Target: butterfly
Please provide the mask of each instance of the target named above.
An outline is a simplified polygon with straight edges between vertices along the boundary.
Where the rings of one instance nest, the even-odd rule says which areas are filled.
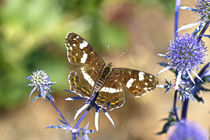
[[[127,68],[112,68],[112,63],[106,64],[104,61],[96,52],[93,48],[88,42],[78,35],[71,32],[67,34],[65,41],[65,45],[67,49],[67,57],[70,64],[76,65],[79,67],[70,72],[68,79],[70,87],[70,90],[76,92],[80,97],[90,98],[95,92],[99,93],[97,98],[95,102],[97,105],[107,109],[111,110],[122,107],[125,102],[125,93],[129,93],[135,95],[136,98],[143,95],[147,92],[155,89],[158,83],[158,79],[154,76],[145,72]]]

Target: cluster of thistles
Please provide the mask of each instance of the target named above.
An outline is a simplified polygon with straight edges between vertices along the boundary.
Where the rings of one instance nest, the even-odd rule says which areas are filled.
[[[175,33],[174,40],[170,41],[167,54],[158,54],[161,56],[168,59],[168,63],[162,62],[161,65],[165,67],[159,74],[165,71],[170,70],[175,74],[175,83],[166,81],[166,85],[162,86],[165,87],[167,92],[174,87],[174,101],[173,105],[172,110],[167,118],[165,118],[166,122],[162,130],[157,134],[167,133],[169,128],[173,125],[175,127],[174,131],[170,132],[169,135],[168,140],[208,140],[208,133],[202,129],[195,123],[187,120],[188,105],[189,101],[195,101],[195,98],[199,102],[204,102],[203,98],[198,95],[199,91],[210,91],[210,89],[203,88],[203,84],[210,82],[210,61],[203,67],[198,74],[195,70],[200,70],[200,65],[205,63],[207,48],[202,40],[201,41],[202,37],[210,38],[210,35],[206,35],[205,33],[209,26],[210,8],[210,0],[200,0],[194,8],[186,7],[187,6],[180,7],[181,0],[176,0],[175,23]],[[178,29],[179,8],[197,12],[200,18],[196,23],[185,25]],[[195,29],[191,34],[187,33],[183,33],[179,35],[179,31],[190,28],[197,25]],[[181,116],[178,116],[177,109],[177,102],[179,98],[182,103],[181,112]]]

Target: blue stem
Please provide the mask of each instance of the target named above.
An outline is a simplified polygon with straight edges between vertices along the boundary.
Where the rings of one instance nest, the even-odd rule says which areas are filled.
[[[56,106],[52,100],[48,97],[47,98],[52,105],[58,113],[63,120],[67,126],[72,127],[70,125],[62,114]]]
[[[176,120],[179,121],[179,117],[178,117],[176,105],[177,97],[178,90],[176,90],[174,94],[174,98],[173,107],[173,111],[176,117]]]
[[[177,36],[178,25],[179,17],[179,11],[181,3],[181,0],[176,0],[175,11],[175,19],[174,32],[174,38],[178,37]]]
[[[182,116],[181,117],[182,119],[186,119],[187,117],[187,113],[189,101],[189,99],[185,99],[182,107]]]
[[[99,93],[98,92],[94,92],[96,93],[93,93],[92,97],[90,98],[91,99],[86,102],[89,104],[89,105],[87,109],[79,119],[74,127],[74,129],[77,129],[79,125],[85,117],[89,111],[93,106],[97,106],[95,104],[95,102],[97,98]]]
[[[202,36],[205,32],[209,26],[210,22],[209,20],[208,22],[206,22],[200,33],[198,38],[198,42],[201,40]]]
[[[72,140],[76,140],[76,133],[72,133]]]
[[[74,129],[78,129],[79,124],[80,124],[85,117],[92,107],[93,106],[89,106],[87,109],[79,119],[74,127]]]

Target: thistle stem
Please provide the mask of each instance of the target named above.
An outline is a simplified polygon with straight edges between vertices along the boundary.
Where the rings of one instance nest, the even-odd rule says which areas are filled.
[[[99,93],[97,92],[93,93],[93,94],[90,100],[88,101],[89,105],[85,112],[83,114],[79,119],[74,127],[74,129],[77,129],[79,125],[85,117],[92,107],[95,106],[95,102],[97,98]]]
[[[188,98],[184,100],[182,108],[182,113],[181,117],[182,119],[186,119],[187,117],[188,103],[189,105],[189,99]]]
[[[76,133],[72,133],[72,140],[76,140]]]
[[[47,98],[52,105],[58,113],[63,120],[66,124],[68,126],[71,128],[70,124],[69,124],[65,118],[60,111],[56,106],[52,100],[48,97]]]
[[[79,125],[85,117],[92,107],[93,106],[89,106],[79,119],[74,127],[74,129],[77,129]]]
[[[201,39],[203,34],[204,34],[208,27],[209,27],[210,21],[206,22],[200,33],[198,38],[198,42],[200,42]]]
[[[173,111],[176,117],[176,120],[179,121],[179,117],[178,116],[176,107],[177,97],[178,90],[176,90],[174,94],[174,98],[173,107]]]
[[[181,0],[176,0],[175,11],[175,19],[174,32],[174,38],[178,37],[177,36],[178,25],[179,17],[179,11],[181,3]]]

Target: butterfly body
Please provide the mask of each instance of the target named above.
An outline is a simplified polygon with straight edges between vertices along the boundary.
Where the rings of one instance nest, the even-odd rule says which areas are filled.
[[[101,75],[96,81],[93,87],[93,89],[92,93],[97,92],[101,91],[100,90],[103,86],[107,76],[110,74],[111,68],[111,63],[109,64],[106,66],[105,66]]]
[[[95,51],[90,44],[89,44],[82,38],[78,35],[74,33],[68,33],[66,39],[65,43],[67,50],[67,57],[70,63],[75,65],[79,65],[80,67],[70,72],[69,77],[70,90],[77,92],[80,96],[85,97],[91,97],[94,92],[100,92],[96,100],[96,104],[105,108],[111,110],[121,107],[125,102],[125,98],[124,94],[127,93],[133,94],[137,97],[144,95],[147,91],[151,91],[155,88],[158,83],[158,81],[156,77],[152,75],[145,72],[140,71],[127,68],[110,68],[112,67],[111,63],[106,65],[104,61]]]

